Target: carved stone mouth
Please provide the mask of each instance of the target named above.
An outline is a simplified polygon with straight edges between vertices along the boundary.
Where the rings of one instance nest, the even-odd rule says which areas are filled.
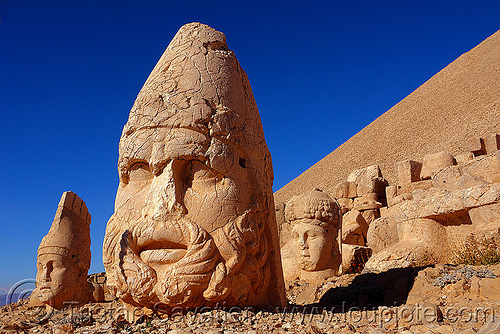
[[[150,265],[158,264],[159,265],[171,264],[176,262],[180,260],[186,254],[187,250],[187,245],[181,244],[179,239],[178,242],[176,242],[165,238],[161,240],[149,240],[145,243],[139,244],[138,254],[142,261]]]
[[[182,248],[172,249],[168,249],[162,248],[160,249],[153,249],[143,250],[139,255],[143,262],[151,265],[154,264],[171,264],[176,262],[180,260],[186,254],[187,250]]]
[[[302,252],[300,256],[300,257],[304,258],[308,258],[310,257],[310,253],[308,252]]]

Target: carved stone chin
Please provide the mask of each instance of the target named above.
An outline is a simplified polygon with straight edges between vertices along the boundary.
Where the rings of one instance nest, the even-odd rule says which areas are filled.
[[[168,308],[179,306],[188,307],[209,306],[221,303],[244,306],[285,305],[285,299],[272,189],[273,174],[270,154],[266,145],[259,115],[246,74],[241,68],[233,52],[228,49],[224,34],[199,23],[190,23],[180,29],[153,70],[137,97],[121,136],[119,164],[120,183],[117,193],[114,213],[108,222],[103,249],[104,261],[110,289],[127,304],[152,308],[158,305]]]

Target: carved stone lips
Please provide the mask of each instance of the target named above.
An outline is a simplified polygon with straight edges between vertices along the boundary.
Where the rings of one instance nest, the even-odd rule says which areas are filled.
[[[145,250],[140,253],[140,256],[143,261],[150,264],[153,263],[166,264],[173,263],[178,261],[185,255],[186,251],[185,249],[148,249],[150,250]]]

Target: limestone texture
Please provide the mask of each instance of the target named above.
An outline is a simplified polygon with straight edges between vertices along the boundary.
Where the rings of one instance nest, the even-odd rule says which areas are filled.
[[[66,192],[62,194],[53,222],[47,235],[43,237],[37,253],[37,266],[36,287],[31,296],[30,305],[37,305],[44,304],[56,309],[68,307],[67,303],[80,304],[104,300],[104,291],[100,285],[87,282],[87,275],[91,260],[90,243],[90,227],[91,217],[83,200],[72,192]]]
[[[372,250],[368,247],[351,244],[346,244],[342,243],[342,274],[354,273],[359,272],[363,269],[365,264],[372,254]]]
[[[420,181],[420,175],[422,167],[422,163],[417,161],[409,160],[405,160],[397,163],[398,174],[397,178],[399,184],[405,184],[413,182]]]
[[[484,139],[486,151],[487,154],[494,153],[500,150],[500,135],[496,133],[495,134],[491,134],[485,137]]]
[[[353,209],[344,215],[342,219],[342,243],[345,244],[364,246],[366,245],[366,240],[368,228],[368,224],[365,219],[359,211]]]
[[[272,188],[273,173],[270,153],[265,142],[261,121],[248,78],[227,44],[224,34],[200,23],[191,23],[181,27],[152,71],[134,103],[120,140],[118,166],[120,182],[116,197],[115,210],[107,225],[103,249],[103,257],[110,290],[127,305],[150,308],[196,307],[217,305],[260,306],[265,305],[284,306],[285,297]]]
[[[428,154],[424,156],[420,174],[420,178],[423,180],[432,178],[438,173],[445,168],[456,164],[454,157],[450,154],[446,152],[442,151],[437,153]]]
[[[298,280],[287,284],[287,296],[293,307],[279,308],[203,308],[183,314],[178,313],[174,316],[151,312],[148,316],[124,312],[120,301],[105,303],[91,303],[78,307],[56,311],[49,316],[39,314],[21,302],[0,307],[0,333],[86,333],[91,334],[114,333],[194,334],[235,333],[259,334],[266,333],[375,333],[438,333],[442,334],[465,333],[497,333],[500,322],[498,315],[500,308],[500,270],[499,266],[457,266],[437,265],[424,268],[413,268],[397,269],[379,274],[359,273],[332,277],[316,284]],[[37,320],[45,317],[43,322]]]
[[[398,268],[412,267],[440,263],[460,263],[480,254],[489,254],[500,246],[500,181],[499,177],[500,165],[499,151],[491,154],[478,156],[457,165],[452,165],[432,174],[431,184],[425,181],[412,182],[415,189],[409,196],[405,193],[392,198],[388,202],[392,205],[381,211],[382,216],[371,223],[367,235],[367,245],[375,252],[366,264],[365,270],[374,272]],[[438,161],[445,154],[433,155]],[[393,194],[394,188],[389,186],[387,192]],[[447,162],[452,160],[446,154]]]

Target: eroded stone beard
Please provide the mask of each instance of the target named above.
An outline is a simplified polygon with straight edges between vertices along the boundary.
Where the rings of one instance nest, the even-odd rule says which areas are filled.
[[[170,307],[178,306],[191,307],[202,305],[212,306],[223,300],[228,304],[246,305],[268,285],[270,269],[266,263],[268,246],[263,231],[264,224],[262,212],[255,213],[248,211],[210,234],[198,225],[181,217],[171,221],[140,220],[132,229],[122,232],[115,230],[123,225],[113,217],[110,232],[105,239],[104,252],[106,270],[110,272],[108,283],[118,296],[131,305],[153,307],[157,301]],[[155,271],[140,258],[141,251],[148,250],[147,245],[140,245],[140,239],[166,244],[178,243],[186,247],[186,253],[177,261],[169,265],[160,278]],[[113,267],[112,262],[120,264]]]

